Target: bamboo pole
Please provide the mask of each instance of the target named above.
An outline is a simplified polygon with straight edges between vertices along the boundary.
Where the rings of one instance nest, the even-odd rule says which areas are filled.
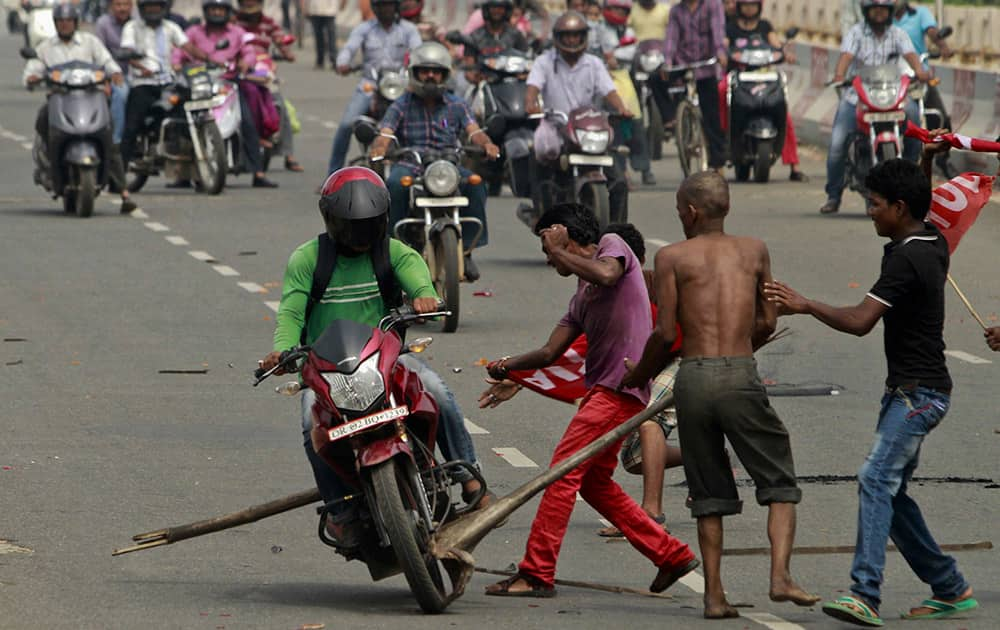
[[[558,578],[554,580],[554,584],[558,586],[565,586],[595,590],[612,593],[623,594],[632,594],[647,597],[667,599],[674,599],[673,596],[667,593],[656,593],[646,590],[614,585],[610,585],[581,581],[560,579]],[[509,577],[515,575],[517,571],[490,569],[488,568],[476,567],[474,572]]]
[[[947,277],[948,281],[967,308],[972,315],[984,330],[988,328],[984,321],[977,312],[963,292],[957,285],[949,272]]]

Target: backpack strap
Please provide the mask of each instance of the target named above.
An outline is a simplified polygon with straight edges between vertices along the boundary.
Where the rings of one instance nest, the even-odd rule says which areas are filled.
[[[302,330],[299,344],[305,344],[307,327],[310,317],[315,307],[321,300],[331,280],[337,257],[335,242],[324,232],[318,236],[318,253],[316,266],[313,272],[312,284],[305,311]]]
[[[382,300],[386,309],[399,308],[403,303],[402,292],[391,264],[389,245],[389,237],[387,236],[372,247],[371,253],[373,266]]]

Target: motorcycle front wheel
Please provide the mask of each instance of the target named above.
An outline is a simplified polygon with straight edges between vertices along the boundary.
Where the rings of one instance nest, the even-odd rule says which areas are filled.
[[[432,236],[432,243],[435,267],[434,274],[435,279],[434,283],[435,289],[445,304],[445,310],[451,311],[451,315],[443,318],[442,331],[450,333],[456,331],[459,320],[460,289],[459,258],[462,254],[456,229],[450,228],[441,229],[436,236]]]
[[[96,168],[89,167],[72,166],[69,171],[70,183],[63,197],[64,211],[70,214],[75,214],[82,219],[92,216],[94,208],[94,203],[97,191],[96,178]]]
[[[600,226],[602,232],[610,222],[610,200],[608,188],[606,182],[594,183],[590,182],[583,185],[580,194],[582,204],[591,209]]]
[[[423,611],[427,613],[441,613],[448,604],[444,575],[438,562],[430,553],[428,547],[429,533],[420,515],[419,500],[415,493],[423,491],[423,486],[411,463],[395,459],[389,459],[372,469],[371,478],[379,513],[394,552],[411,590]]]
[[[226,173],[228,165],[225,144],[219,129],[214,121],[209,121],[197,127],[198,139],[201,144],[204,158],[204,162],[197,162],[197,176],[201,185],[199,190],[212,195],[218,195],[224,189],[226,178]]]
[[[679,105],[676,117],[676,135],[679,157],[683,173],[685,177],[708,169],[707,140],[704,133],[700,111],[689,100],[684,100]]]

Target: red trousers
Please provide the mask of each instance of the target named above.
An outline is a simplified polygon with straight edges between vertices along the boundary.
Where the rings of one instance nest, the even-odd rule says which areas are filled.
[[[797,139],[793,122],[789,112],[786,116],[786,126],[784,142],[782,149],[782,163],[786,165],[795,165],[799,164],[799,159],[797,151]],[[728,131],[728,107],[726,96],[728,85],[728,75],[724,75],[719,84],[719,106],[722,128],[724,131]]]
[[[681,566],[696,557],[688,546],[665,532],[612,478],[621,444],[620,440],[600,454],[582,464],[546,489],[531,527],[524,558],[519,567],[520,572],[552,585],[555,578],[557,557],[579,492],[583,499],[621,531],[632,545],[657,566]],[[552,465],[568,457],[595,439],[615,428],[644,409],[644,405],[634,398],[597,385],[588,392],[557,446],[552,458]]]

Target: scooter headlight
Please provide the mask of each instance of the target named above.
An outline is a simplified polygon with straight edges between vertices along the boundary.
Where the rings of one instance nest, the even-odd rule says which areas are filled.
[[[322,373],[322,377],[330,387],[330,397],[338,409],[361,412],[369,408],[385,391],[384,383],[378,367],[380,354],[378,352],[360,364],[352,374],[343,374],[335,372]]]
[[[430,164],[424,172],[423,181],[427,191],[433,195],[442,197],[451,195],[457,190],[460,180],[460,174],[458,168],[452,163],[443,160],[439,160]]]
[[[608,146],[610,139],[610,133],[606,130],[599,130],[595,131],[587,130],[576,130],[576,137],[582,152],[590,154],[601,154],[605,152]]]
[[[64,78],[65,84],[76,87],[95,83],[94,72],[90,70],[81,68],[75,68],[65,73]]]
[[[406,87],[406,83],[401,75],[395,72],[386,72],[381,77],[378,84],[378,89],[381,96],[389,101],[394,101],[404,94]]]
[[[653,73],[664,63],[665,59],[664,55],[661,51],[655,50],[641,54],[639,58],[639,66],[643,72],[649,73]]]

